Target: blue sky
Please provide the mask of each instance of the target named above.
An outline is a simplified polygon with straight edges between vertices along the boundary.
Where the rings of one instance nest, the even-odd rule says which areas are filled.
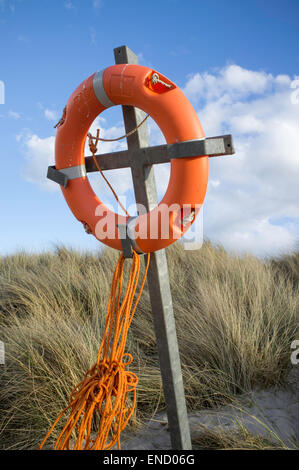
[[[297,246],[299,229],[298,187],[299,169],[299,100],[290,98],[296,91],[299,74],[299,2],[295,0],[280,1],[274,0],[239,1],[235,0],[138,1],[76,0],[0,0],[0,81],[5,85],[5,103],[0,105],[0,151],[2,171],[0,253],[7,254],[22,249],[37,251],[46,250],[60,243],[82,249],[95,249],[100,245],[94,238],[86,235],[69,210],[59,190],[46,180],[47,165],[54,164],[54,125],[71,93],[81,82],[95,71],[113,64],[113,48],[126,44],[138,55],[140,64],[154,68],[170,78],[183,90],[192,103],[201,120],[206,135],[233,133],[237,155],[211,161],[210,181],[204,208],[204,235],[216,243],[222,243],[229,250],[240,252],[246,251],[262,256],[292,250]],[[123,132],[120,109],[105,111],[98,123],[106,137],[116,137]],[[109,175],[119,194],[132,198],[129,173],[114,172]],[[93,175],[94,188],[105,202],[113,202],[98,175]],[[164,192],[168,179],[168,166],[156,170],[160,195]],[[151,143],[156,144],[164,141],[155,125],[151,121]],[[123,142],[113,145],[103,145],[101,152],[125,148]]]

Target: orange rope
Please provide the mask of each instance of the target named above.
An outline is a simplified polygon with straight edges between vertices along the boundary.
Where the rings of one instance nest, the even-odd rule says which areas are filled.
[[[149,117],[149,114],[147,114],[143,120],[132,130],[125,134],[119,137],[110,139],[98,138],[99,141],[106,142],[114,142],[125,138],[128,137],[137,131],[145,122]]]
[[[73,438],[73,450],[109,450],[116,444],[120,450],[120,434],[132,416],[136,402],[136,388],[139,377],[125,368],[133,361],[131,354],[124,353],[129,326],[130,326],[144,286],[150,261],[150,253],[148,255],[145,273],[135,303],[133,302],[137,287],[140,271],[140,256],[134,251],[127,289],[121,303],[121,294],[123,282],[123,275],[125,258],[121,253],[114,273],[110,296],[108,303],[105,327],[96,362],[86,374],[83,379],[71,392],[69,405],[61,412],[40,445],[41,450],[62,416],[68,411],[71,411],[68,420],[57,439],[54,446],[54,450],[70,450],[71,440]],[[97,423],[98,430],[94,440],[90,436],[93,425]],[[128,402],[129,392],[133,393],[132,402]]]
[[[92,151],[92,156],[95,164],[100,173],[112,192],[116,200],[122,209],[129,218],[131,216],[130,215],[120,201],[117,195],[110,182],[108,181],[99,165],[95,156],[95,155],[97,151],[97,145],[98,141],[102,140],[104,140],[99,137],[99,129],[97,129],[97,133],[96,137],[92,136],[89,132],[87,136],[89,140],[89,146],[91,153]]]

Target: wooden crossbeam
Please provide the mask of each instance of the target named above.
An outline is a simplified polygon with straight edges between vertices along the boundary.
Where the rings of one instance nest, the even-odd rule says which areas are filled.
[[[198,157],[206,155],[210,157],[215,157],[234,154],[234,149],[231,135],[212,137],[203,139],[187,141],[171,144],[167,144],[156,146],[144,147],[109,153],[94,155],[102,170],[108,170],[132,167],[136,164],[146,166],[170,162],[172,159],[183,158],[198,156]],[[99,171],[92,157],[85,157],[86,172],[92,172]]]
[[[134,169],[134,167],[149,167],[155,164],[169,163],[172,159],[182,158],[207,156],[210,157],[216,157],[228,155],[232,155],[235,153],[231,134],[222,136],[212,137],[156,146],[147,147],[143,146],[131,148],[127,150],[95,155],[98,164],[103,171],[116,169],[129,168]],[[68,177],[60,171],[55,169],[55,166],[48,166],[48,178],[66,187],[68,182]],[[92,157],[88,155],[85,159],[86,172],[96,172],[98,169]]]

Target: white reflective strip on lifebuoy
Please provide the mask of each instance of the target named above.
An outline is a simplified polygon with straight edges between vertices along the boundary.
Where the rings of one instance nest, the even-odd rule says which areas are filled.
[[[83,177],[83,176],[87,176],[85,164],[81,164],[83,165],[77,165],[75,166],[62,169],[58,170],[62,173],[66,175],[69,180],[70,180]]]
[[[140,248],[137,243],[135,239],[135,228],[138,218],[137,216],[133,217],[130,217],[127,222],[127,234],[130,239],[132,246],[135,251],[140,254],[144,253]]]
[[[97,98],[100,102],[103,105],[107,108],[115,105],[116,104],[112,102],[107,95],[103,85],[103,74],[105,69],[104,69],[100,71],[99,71],[94,74],[93,81],[93,87],[95,94]]]

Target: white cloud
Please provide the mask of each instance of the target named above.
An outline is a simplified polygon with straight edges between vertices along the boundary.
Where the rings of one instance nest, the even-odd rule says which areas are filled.
[[[69,10],[74,8],[74,6],[71,0],[65,0],[64,5],[65,8]]]
[[[5,10],[9,10],[12,14],[14,14],[16,9],[17,4],[19,4],[24,0],[0,0],[0,10],[4,12]]]
[[[230,65],[218,70],[213,74],[208,72],[200,73],[196,73],[189,77],[186,85],[184,91],[189,98],[195,102],[202,100],[207,101],[218,99],[231,99],[235,100],[239,99],[243,100],[251,95],[268,93],[271,92],[273,87],[284,87],[290,85],[290,78],[286,75],[279,75],[274,78],[272,74],[268,74],[264,72],[252,71],[245,69],[237,65]]]
[[[47,107],[45,107],[43,103],[39,102],[37,102],[37,105],[38,109],[42,111],[45,118],[50,121],[54,121],[57,122],[62,113],[61,112],[54,109],[51,109]]]
[[[266,89],[268,82],[272,79],[272,75],[262,72],[258,72],[247,70],[237,65],[232,65],[222,70],[222,76],[224,80],[224,87],[229,90],[233,91],[243,96],[252,93],[263,93]]]
[[[170,51],[170,54],[176,57],[184,56],[186,55],[190,55],[191,53],[190,49],[187,48],[183,45],[179,45],[177,48]]]
[[[8,116],[12,118],[18,120],[16,119],[20,119],[21,116],[20,113],[10,110],[8,112]]]
[[[100,0],[93,0],[93,7],[96,9],[100,8],[102,4],[102,1]]]
[[[299,217],[299,134],[299,107],[292,104],[290,100],[290,86],[292,79],[286,75],[273,76],[269,74],[247,70],[235,65],[231,65],[213,73],[196,74],[189,78],[184,91],[198,111],[201,122],[207,136],[219,135],[230,132],[233,136],[236,152],[235,156],[210,159],[210,180],[205,205],[204,228],[205,236],[235,251],[249,251],[259,255],[283,252],[290,250],[298,243],[298,224],[286,224],[282,221],[291,217],[295,222]],[[273,223],[277,218],[282,220],[279,224]],[[215,180],[221,183],[217,186],[211,182]]]
[[[58,186],[53,182],[46,178],[48,165],[54,165],[54,151],[55,137],[53,136],[45,138],[41,138],[35,134],[26,133],[18,135],[16,139],[23,145],[25,157],[25,164],[22,169],[22,175],[24,179],[39,186],[42,189],[53,191],[58,190]]]
[[[95,45],[97,45],[96,34],[96,29],[94,27],[90,26],[89,29],[90,41],[91,45],[97,46]]]
[[[47,119],[51,121],[57,121],[58,119],[58,112],[53,110],[51,110],[47,108],[45,109],[44,110],[44,114],[46,118]]]
[[[28,37],[23,34],[19,34],[17,37],[17,40],[22,43],[29,43],[30,41]]]
[[[209,184],[213,187],[218,187],[220,185],[220,181],[218,180],[216,180],[210,179]]]

